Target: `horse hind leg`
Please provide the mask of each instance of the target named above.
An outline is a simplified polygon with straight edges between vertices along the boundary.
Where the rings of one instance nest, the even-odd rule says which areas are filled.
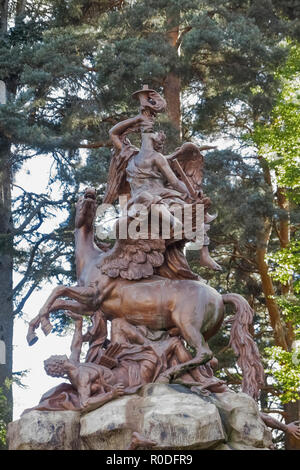
[[[173,367],[167,370],[163,375],[170,379],[174,379],[181,375],[185,372],[204,364],[210,360],[214,356],[203,336],[199,330],[193,325],[189,322],[187,318],[184,319],[184,315],[180,315],[176,322],[176,316],[174,315],[173,317],[177,326],[178,326],[183,337],[188,344],[196,350],[196,354],[193,358],[188,361]]]

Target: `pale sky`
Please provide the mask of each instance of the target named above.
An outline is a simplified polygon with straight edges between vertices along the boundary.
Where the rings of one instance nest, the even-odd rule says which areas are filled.
[[[29,348],[26,339],[28,321],[32,319],[37,313],[55,286],[46,282],[41,290],[33,293],[27,302],[24,308],[24,317],[15,319],[14,328],[14,338],[13,367],[14,371],[29,370],[28,374],[22,380],[26,388],[21,388],[15,384],[13,388],[14,400],[14,420],[18,419],[23,410],[36,405],[39,401],[42,394],[57,384],[61,383],[64,379],[58,379],[47,376],[43,368],[43,361],[53,354],[65,354],[69,355],[71,340],[71,336],[59,337],[52,333],[46,338],[41,330],[37,330],[39,341],[34,345]],[[36,157],[26,163],[18,174],[15,183],[19,185],[28,191],[38,193],[46,193],[50,170],[53,161],[50,157],[44,156]],[[62,219],[56,218],[50,218],[44,226],[45,230],[57,226]],[[59,198],[59,184],[53,187],[53,197]],[[16,272],[14,278],[15,283],[18,282],[19,277]],[[14,187],[14,195],[17,195],[18,190]]]

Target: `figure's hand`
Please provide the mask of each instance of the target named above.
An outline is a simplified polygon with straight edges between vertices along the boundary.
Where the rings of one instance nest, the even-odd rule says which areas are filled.
[[[145,114],[138,114],[135,118],[137,124],[144,124],[149,122],[149,121],[153,122],[153,118],[149,115]]]
[[[187,204],[193,204],[195,202],[195,198],[190,195],[190,193],[189,193],[185,195],[184,196],[183,198]]]
[[[120,384],[115,385],[113,389],[113,391],[112,393],[114,398],[116,397],[123,396],[125,393],[125,388],[123,384],[119,383]]]
[[[145,111],[145,113],[137,115],[136,120],[137,118],[137,122],[143,131],[152,132],[153,130],[154,123],[154,119],[152,115],[150,113],[146,113]]]
[[[294,438],[299,439],[300,439],[300,421],[295,421],[288,424],[287,425],[287,433],[293,436]]]
[[[178,185],[178,190],[185,195],[186,198],[193,199],[185,183],[184,182],[179,180]]]

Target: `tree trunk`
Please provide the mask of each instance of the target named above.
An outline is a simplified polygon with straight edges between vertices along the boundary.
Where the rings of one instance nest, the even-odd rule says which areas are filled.
[[[280,317],[280,313],[277,304],[274,300],[269,298],[275,294],[272,280],[268,274],[268,267],[265,261],[265,257],[267,250],[268,241],[271,233],[271,227],[266,221],[265,232],[261,245],[257,249],[257,261],[262,283],[264,293],[272,327],[274,331],[275,344],[286,350],[291,350],[291,346],[295,336],[292,323],[288,322],[283,326]],[[281,220],[279,226],[279,236],[280,246],[282,249],[288,246],[290,239],[289,201],[286,196],[285,188],[278,187],[277,192],[277,204],[280,209],[286,212],[287,217]],[[300,399],[293,403],[291,402],[284,405],[285,415],[285,420],[286,424],[291,422],[300,420]],[[285,436],[285,448],[288,450],[300,450],[300,441],[287,434]],[[272,188],[271,176],[269,169],[265,161],[261,159],[265,182]],[[290,292],[290,285],[281,285],[281,291],[284,296]]]
[[[276,195],[277,195],[277,203],[281,210],[285,211],[286,213],[286,218],[280,220],[279,232],[281,249],[282,248],[286,248],[288,246],[290,239],[290,227],[289,206],[289,202],[286,196],[286,192],[285,188],[279,187],[278,187]]]
[[[181,80],[174,70],[170,70],[165,79],[164,84],[164,94],[167,104],[167,112],[172,123],[178,134],[179,139],[181,139],[181,99],[180,95],[181,89]],[[178,55],[177,43],[179,36],[179,24],[180,16],[178,12],[173,13],[169,11],[167,14],[167,26],[168,30],[166,36],[169,43],[174,49]]]
[[[12,357],[13,329],[13,286],[12,282],[13,266],[12,221],[11,206],[11,184],[10,143],[5,137],[0,134],[0,307],[0,339],[4,344],[4,351],[2,350],[2,355],[0,363],[0,387],[7,400],[7,404],[4,416],[0,416],[6,424],[12,420],[13,403],[12,388],[12,367],[13,361]],[[0,0],[0,35],[6,34],[8,27],[8,0]],[[2,89],[0,106],[6,103],[6,84],[2,82]]]
[[[289,205],[289,201],[286,196],[286,189],[278,186],[277,193],[277,203],[281,210],[286,211],[286,218],[281,220],[279,226],[280,245],[282,249],[286,248],[290,241],[290,228]],[[300,400],[298,400],[294,403],[291,402],[284,405],[285,415],[285,420],[286,424],[291,422],[300,420]],[[300,440],[295,438],[288,434],[285,434],[285,448],[288,450],[300,450]],[[292,322],[286,322],[287,333],[286,335],[288,350],[292,350],[292,344],[295,338],[295,334]],[[281,285],[281,291],[283,295],[287,295],[291,289],[291,284]]]
[[[7,32],[8,16],[8,0],[0,0],[0,29],[2,33],[6,33]]]
[[[26,5],[27,1],[25,0],[17,0],[16,9],[16,16],[23,16],[25,13]]]
[[[257,263],[261,279],[262,285],[270,320],[274,333],[275,344],[282,347],[285,351],[289,349],[288,339],[289,335],[288,328],[281,320],[280,311],[276,302],[272,297],[275,295],[275,291],[272,279],[268,272],[268,266],[265,259],[268,249],[268,245],[272,230],[271,224],[269,220],[265,220],[264,227],[257,245],[256,256]],[[282,220],[279,230],[280,243],[282,248],[286,247],[289,242],[289,219],[285,220]],[[263,171],[265,183],[269,186],[272,192],[272,179],[268,163],[262,156],[258,156]],[[277,203],[282,209],[287,210],[288,208],[288,203],[284,193],[279,187],[277,195]]]
[[[12,380],[12,350],[13,328],[13,313],[12,290],[12,271],[13,267],[12,246],[12,239],[11,235],[12,229],[11,202],[11,173],[9,160],[10,150],[10,143],[5,139],[0,137],[0,306],[0,338],[5,344],[6,353],[5,364],[0,364],[0,385],[8,400],[8,409],[7,418],[10,422],[12,418],[12,391],[11,386],[8,390],[5,386],[6,379]]]
[[[256,255],[258,269],[261,277],[262,287],[266,301],[266,305],[268,310],[271,325],[274,332],[275,345],[283,347],[283,349],[287,350],[287,345],[284,326],[281,321],[279,308],[275,300],[271,297],[275,296],[275,292],[272,280],[268,272],[268,266],[265,260],[270,236],[272,228],[270,222],[266,220],[263,232],[257,246]]]
[[[291,402],[284,405],[284,409],[286,414],[285,420],[286,424],[290,423],[294,421],[300,421],[300,400],[298,400],[294,403]],[[286,450],[300,450],[300,439],[297,439],[292,436],[286,433],[285,438],[285,446]]]
[[[0,29],[2,33],[7,33],[8,23],[9,1],[10,0],[0,0],[0,25],[1,25]],[[17,0],[16,7],[16,17],[19,16],[23,16],[25,13],[26,6],[27,2],[27,0]]]
[[[277,192],[277,203],[281,210],[286,212],[286,218],[280,220],[279,229],[279,235],[281,250],[287,247],[290,241],[290,226],[289,201],[286,196],[286,192],[285,188],[278,187]],[[292,344],[295,338],[294,328],[292,322],[286,322],[286,338],[287,342],[288,350],[291,350]],[[290,282],[285,285],[281,284],[281,291],[282,295],[287,295],[291,290],[291,284]]]
[[[181,81],[179,77],[174,73],[170,72],[167,76],[164,83],[164,94],[167,104],[167,109],[168,115],[174,127],[178,133],[180,140],[181,138],[181,118],[180,99]]]

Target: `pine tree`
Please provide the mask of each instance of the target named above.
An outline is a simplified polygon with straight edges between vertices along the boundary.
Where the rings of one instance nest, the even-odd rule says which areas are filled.
[[[276,361],[278,369],[273,373],[282,401],[285,405],[285,410],[288,422],[294,420],[300,413],[300,402],[299,398],[300,386],[299,348],[293,340],[300,338],[300,329],[299,266],[299,223],[300,183],[299,160],[300,152],[298,132],[300,123],[299,116],[299,99],[300,89],[299,85],[300,53],[299,42],[292,45],[287,62],[276,72],[280,85],[280,92],[268,123],[256,126],[252,138],[270,171],[273,187],[277,187],[276,194],[277,205],[282,211],[284,216],[279,222],[277,232],[279,251],[270,253],[268,257],[270,275],[274,282],[279,282],[279,287],[275,301],[281,309],[286,327],[288,340],[286,349],[279,344],[269,350],[272,359]],[[300,443],[286,435],[286,449],[299,449]],[[298,206],[298,213],[294,210]]]
[[[211,232],[215,253],[228,253],[220,255],[227,268],[226,278],[217,275],[214,281],[220,288],[228,287],[244,294],[258,311],[254,333],[261,344],[262,352],[265,345],[277,344],[285,349],[291,348],[295,333],[290,324],[284,321],[280,307],[274,298],[277,288],[271,278],[265,258],[287,234],[287,217],[286,196],[280,187],[274,195],[270,170],[264,158],[250,149],[245,157],[246,140],[245,134],[251,135],[256,125],[268,122],[278,94],[278,79],[274,72],[287,56],[290,46],[282,40],[288,37],[299,38],[296,5],[291,5],[287,8],[278,2],[262,1],[214,2],[172,1],[148,2],[138,1],[127,5],[119,12],[109,13],[102,23],[106,42],[93,60],[99,95],[112,116],[118,111],[121,118],[132,93],[144,83],[163,92],[167,100],[169,120],[160,124],[167,129],[173,147],[180,138],[201,140],[226,134],[235,139],[244,147],[244,152],[215,152],[207,157],[206,187],[221,215]],[[266,383],[266,390],[273,389]]]
[[[11,274],[13,261],[24,272],[24,279],[14,292],[19,296],[15,312],[21,312],[30,293],[39,286],[43,278],[62,280],[72,277],[72,254],[72,216],[53,233],[43,233],[42,223],[52,209],[63,204],[70,209],[81,183],[98,185],[105,182],[110,156],[108,130],[113,124],[136,113],[136,105],[130,94],[146,83],[164,94],[168,104],[168,119],[161,118],[160,126],[167,131],[169,145],[172,150],[181,139],[202,142],[225,134],[235,139],[239,146],[234,150],[210,152],[206,158],[205,189],[219,211],[218,221],[213,224],[211,232],[211,247],[225,268],[224,274],[211,275],[210,282],[221,291],[226,289],[244,294],[257,311],[254,334],[261,347],[273,344],[274,331],[277,344],[283,344],[291,339],[282,321],[278,305],[269,298],[268,287],[275,288],[264,263],[265,246],[258,241],[268,238],[269,250],[277,249],[276,229],[284,224],[286,209],[280,206],[274,195],[267,162],[251,149],[245,150],[250,142],[240,138],[245,134],[251,134],[256,124],[268,122],[278,93],[278,80],[273,72],[287,57],[290,46],[282,41],[286,36],[298,38],[297,6],[293,3],[265,0],[204,1],[192,0],[137,0],[133,2],[92,0],[12,1],[1,0],[0,78],[5,84],[8,103],[0,105],[1,193],[3,197],[0,221],[3,283],[0,283],[0,297],[3,307],[0,319],[7,345],[9,359],[6,368],[1,369],[0,386],[11,373],[11,344],[13,315]],[[23,161],[45,154],[51,154],[56,166],[55,178],[63,184],[61,201],[51,200],[48,195],[20,194],[12,207],[10,184]],[[232,354],[224,346],[229,334],[227,330],[218,337],[221,363],[227,368],[233,364]],[[85,168],[80,165],[80,147],[88,150]],[[230,378],[235,385],[239,383],[238,370]],[[26,237],[27,249],[20,243]],[[190,261],[198,269],[197,260]]]
[[[72,217],[67,220],[50,233],[45,232],[43,224],[53,211],[71,208],[78,193],[79,182],[76,178],[76,171],[80,163],[79,148],[89,139],[96,140],[102,116],[97,114],[99,101],[95,95],[89,67],[90,58],[98,45],[97,31],[93,29],[94,17],[112,8],[117,8],[120,3],[115,1],[73,2],[21,0],[1,0],[0,5],[0,160],[0,285],[0,338],[6,343],[6,365],[0,365],[0,386],[7,404],[5,422],[11,421],[12,405],[11,381],[12,377],[12,340],[14,315],[21,315],[25,305],[32,292],[39,288],[43,279],[60,281],[74,279],[72,261],[73,256]],[[51,197],[51,186],[47,194],[36,194],[14,186],[14,178],[24,162],[45,155],[51,155],[53,159],[53,170],[49,185],[59,181],[61,187],[61,197]],[[22,277],[16,286],[12,287],[12,273],[13,267]],[[12,200],[11,187],[18,191],[16,199]]]

